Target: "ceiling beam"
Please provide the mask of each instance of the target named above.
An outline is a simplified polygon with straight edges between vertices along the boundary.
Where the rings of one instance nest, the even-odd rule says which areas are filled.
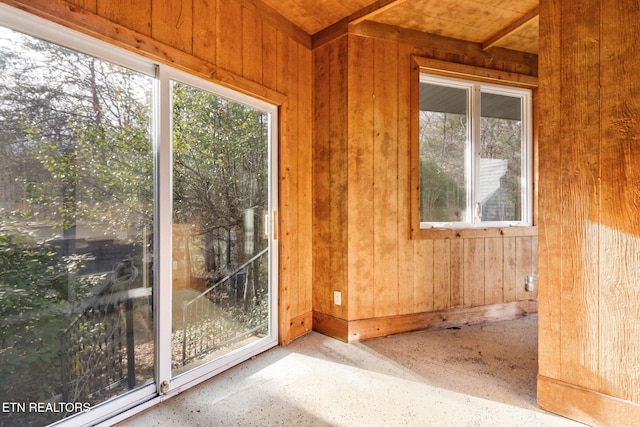
[[[334,24],[318,32],[312,36],[312,43],[314,48],[326,43],[347,33],[350,26],[355,25],[371,18],[407,0],[379,0],[363,8],[342,19]]]
[[[485,51],[493,47],[502,40],[516,31],[520,28],[527,24],[534,19],[539,15],[539,6],[537,6],[531,10],[521,17],[514,21],[491,36],[486,41],[482,43],[482,49]]]
[[[348,17],[349,23],[351,25],[355,25],[363,21],[368,20],[377,15],[385,11],[406,1],[407,0],[380,0],[356,12]]]

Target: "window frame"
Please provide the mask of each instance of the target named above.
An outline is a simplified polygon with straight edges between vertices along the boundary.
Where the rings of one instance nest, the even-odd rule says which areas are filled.
[[[534,108],[536,91],[538,84],[538,77],[459,64],[413,56],[412,61],[411,98],[411,238],[416,239],[513,236],[536,235],[536,208],[535,137],[534,127],[535,113]],[[461,87],[470,87],[472,91],[476,90],[510,96],[518,96],[522,93],[528,93],[521,113],[529,120],[523,120],[523,133],[526,139],[525,145],[522,175],[526,183],[522,189],[524,193],[522,209],[523,215],[520,221],[453,222],[439,223],[421,221],[420,202],[420,83],[426,80],[438,84],[444,82],[446,86]],[[479,125],[474,132],[474,117],[469,114],[469,134],[476,133],[477,145],[479,150]],[[471,157],[474,165],[465,165],[473,174],[477,174],[479,154]],[[471,184],[467,178],[469,185],[474,185],[470,192],[477,194],[477,178]],[[480,118],[479,101],[480,97],[478,92],[476,108],[477,112],[476,122]],[[471,110],[472,97],[469,93],[469,110]],[[474,206],[470,201],[467,196],[467,206]],[[467,144],[467,150],[471,150],[471,144]]]

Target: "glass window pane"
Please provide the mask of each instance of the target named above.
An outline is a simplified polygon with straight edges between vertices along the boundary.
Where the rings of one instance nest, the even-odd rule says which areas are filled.
[[[522,217],[522,191],[521,187],[523,142],[522,137],[521,98],[482,92],[481,97],[482,112],[481,121],[481,143],[479,173],[479,193],[477,199],[482,205],[482,221],[520,221]]]
[[[420,212],[421,222],[459,222],[465,220],[466,188],[465,166],[469,131],[467,114],[468,108],[468,90],[432,84],[422,83],[420,89]]]
[[[268,275],[268,239],[265,233],[265,215],[268,211],[269,194],[268,176],[269,114],[248,106],[183,83],[172,82],[173,124],[173,284],[172,371],[174,376],[247,345],[267,335],[269,314]]]
[[[52,411],[29,411],[18,406],[0,414],[1,425],[45,425],[153,381],[154,365],[154,339],[151,307],[153,235],[153,165],[151,123],[153,78],[50,43],[0,28],[0,379],[0,402],[72,403]]]

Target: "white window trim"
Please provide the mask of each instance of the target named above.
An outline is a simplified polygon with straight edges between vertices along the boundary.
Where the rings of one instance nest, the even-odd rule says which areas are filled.
[[[420,83],[428,83],[463,89],[466,89],[468,94],[467,113],[469,120],[467,141],[465,157],[465,187],[472,189],[466,193],[466,207],[463,221],[441,222],[420,222],[420,228],[425,230],[434,229],[492,228],[509,227],[524,227],[531,226],[533,222],[533,123],[532,91],[528,89],[485,83],[471,80],[420,73]],[[475,124],[480,122],[480,96],[482,92],[521,98],[522,105],[522,139],[523,143],[521,173],[521,186],[522,218],[518,221],[488,221],[482,222],[476,212],[477,201],[476,196],[479,192],[479,181],[478,176],[480,156],[480,126]]]

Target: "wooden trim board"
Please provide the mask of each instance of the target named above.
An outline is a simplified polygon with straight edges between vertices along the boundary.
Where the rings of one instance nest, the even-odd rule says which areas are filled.
[[[313,318],[313,314],[311,311],[295,317],[291,319],[289,323],[289,327],[284,330],[288,334],[285,336],[281,335],[279,339],[279,344],[283,346],[287,345],[292,341],[299,337],[304,335],[312,330]],[[280,329],[281,333],[283,332],[282,326]]]
[[[613,397],[540,375],[538,375],[537,380],[538,406],[543,409],[592,426],[605,426],[630,427],[640,425],[640,406],[631,402]]]
[[[420,330],[435,330],[461,326],[465,326],[518,318],[523,317],[537,313],[537,300],[524,300],[513,302],[471,307],[461,307],[438,311],[349,321],[313,311],[313,330],[346,342],[355,342],[402,333]]]
[[[343,341],[348,342],[348,321],[326,314],[315,311],[313,311],[313,330],[323,334]]]

